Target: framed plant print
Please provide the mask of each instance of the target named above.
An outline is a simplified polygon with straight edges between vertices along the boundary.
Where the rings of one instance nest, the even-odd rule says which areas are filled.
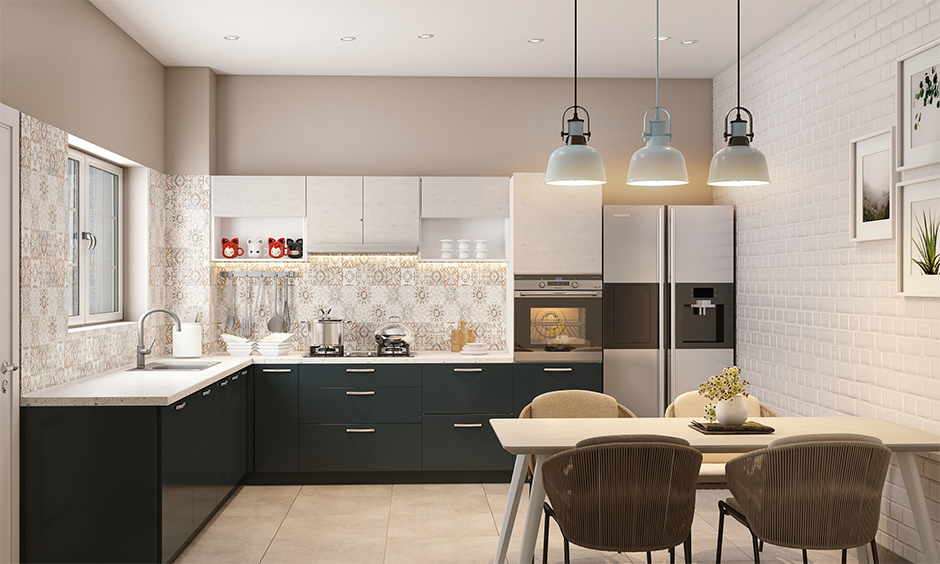
[[[914,181],[898,184],[899,190],[897,207],[902,225],[898,240],[898,291],[905,296],[940,297],[940,255],[938,255],[938,235],[940,235],[940,175]]]
[[[850,180],[851,189],[850,202],[850,239],[854,241],[889,239],[894,236],[893,221],[893,209],[897,176],[894,155],[894,127],[860,138],[850,141],[850,161],[851,165]]]
[[[940,162],[940,86],[937,81],[940,74],[940,39],[904,55],[897,60],[898,92],[899,147],[898,168],[903,170]]]

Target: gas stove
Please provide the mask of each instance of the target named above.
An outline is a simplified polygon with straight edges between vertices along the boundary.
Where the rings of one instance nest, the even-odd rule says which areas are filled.
[[[379,346],[373,351],[345,351],[342,346],[334,347],[317,347],[311,346],[308,354],[304,355],[305,358],[337,357],[358,358],[397,357],[408,357],[413,356],[409,345],[405,344],[401,346]]]

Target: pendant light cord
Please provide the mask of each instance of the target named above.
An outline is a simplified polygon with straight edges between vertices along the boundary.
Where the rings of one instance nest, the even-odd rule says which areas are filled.
[[[738,109],[737,110],[736,119],[740,120],[741,116],[740,112],[741,102],[741,79],[740,75],[741,69],[741,28],[740,24],[741,18],[741,0],[737,0],[737,105]]]
[[[659,88],[659,54],[660,50],[659,11],[659,0],[656,0],[656,36],[654,40],[656,44],[656,81],[655,85],[656,93],[656,98],[655,102],[656,108],[656,120],[660,119]]]
[[[577,118],[577,66],[578,61],[577,52],[578,43],[577,38],[577,21],[578,15],[577,4],[577,0],[574,0],[574,113],[576,120]]]

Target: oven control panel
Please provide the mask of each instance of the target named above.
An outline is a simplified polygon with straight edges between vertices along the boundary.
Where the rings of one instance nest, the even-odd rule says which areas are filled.
[[[515,291],[530,290],[558,291],[573,290],[603,290],[603,281],[601,275],[516,275],[514,287]]]

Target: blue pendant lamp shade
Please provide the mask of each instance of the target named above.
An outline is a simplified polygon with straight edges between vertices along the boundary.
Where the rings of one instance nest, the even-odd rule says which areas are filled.
[[[647,111],[644,117],[644,124],[651,111],[656,110],[653,119],[649,121],[649,134],[645,130],[642,137],[648,144],[635,152],[630,161],[626,183],[630,185],[643,186],[666,186],[683,185],[689,182],[685,160],[681,152],[668,144],[672,136],[671,127],[671,117],[668,111],[659,105],[659,0],[656,2],[656,106]],[[669,121],[669,129],[667,133],[666,123],[661,117],[660,112],[664,113]]]
[[[718,151],[712,158],[707,184],[713,186],[752,186],[770,184],[769,166],[764,155],[750,144],[754,137],[752,113],[740,105],[740,0],[737,1],[738,39],[737,84],[737,94],[738,104],[726,114],[723,138],[728,141],[728,146]],[[735,119],[729,121],[732,112],[736,112]],[[742,117],[742,112],[748,115],[746,120]]]
[[[565,145],[555,150],[550,156],[546,171],[546,184],[568,186],[600,185],[607,182],[601,153],[585,144],[590,137],[590,118],[587,110],[577,104],[577,0],[574,1],[574,104],[565,110],[563,117],[563,126],[569,110],[573,110],[573,117],[567,120],[567,133],[564,129],[561,133]],[[587,131],[585,131],[585,122],[579,116],[578,110],[583,111],[587,117]]]

